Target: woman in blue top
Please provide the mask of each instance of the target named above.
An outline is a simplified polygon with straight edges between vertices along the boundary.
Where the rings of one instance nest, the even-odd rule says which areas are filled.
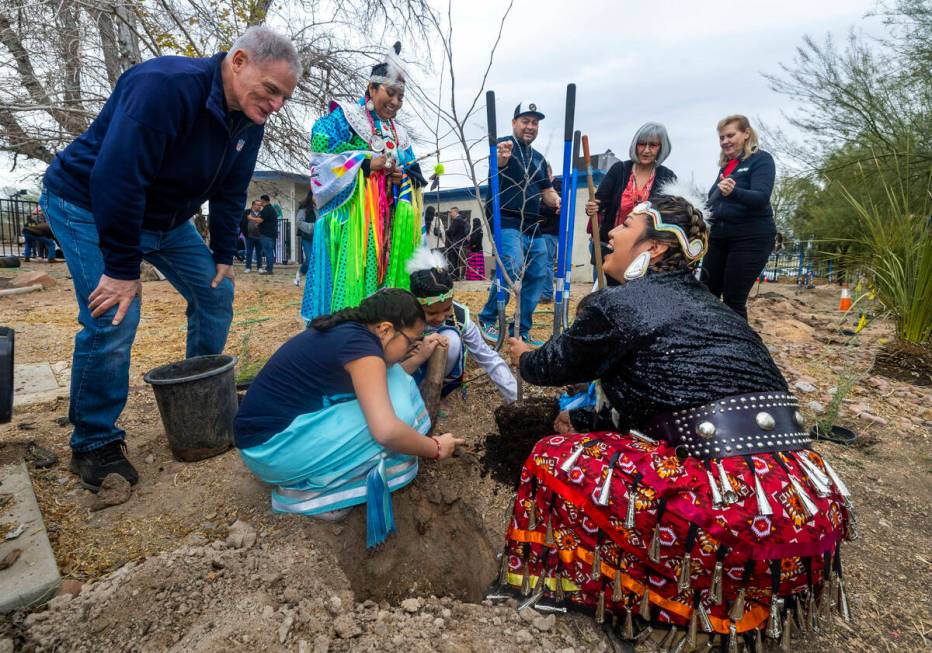
[[[712,215],[708,252],[702,262],[703,278],[711,292],[747,320],[746,301],[752,287],[764,268],[775,243],[776,229],[770,200],[775,180],[775,164],[771,155],[759,149],[757,134],[744,115],[731,115],[717,123],[721,149],[719,173],[716,182],[709,191],[709,203]]]
[[[368,502],[368,546],[380,543],[394,529],[389,492],[405,487],[417,473],[419,457],[439,459],[450,457],[455,446],[464,442],[448,433],[426,438],[431,424],[414,380],[397,364],[408,356],[420,342],[425,324],[423,308],[409,292],[399,289],[383,289],[363,300],[360,306],[313,319],[309,329],[289,340],[269,359],[247,392],[235,422],[235,442],[247,467],[259,478],[272,486],[272,510],[334,519],[342,517],[354,505]]]

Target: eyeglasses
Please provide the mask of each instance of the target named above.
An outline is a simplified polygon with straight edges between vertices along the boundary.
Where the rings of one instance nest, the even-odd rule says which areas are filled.
[[[423,336],[413,339],[411,338],[401,330],[396,330],[396,334],[400,335],[404,337],[407,343],[407,351],[412,351],[419,343],[423,341]]]

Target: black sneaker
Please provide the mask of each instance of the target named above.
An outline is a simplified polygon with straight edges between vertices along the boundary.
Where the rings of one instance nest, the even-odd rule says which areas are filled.
[[[80,477],[82,486],[96,493],[100,488],[102,481],[108,474],[115,473],[124,477],[132,486],[138,482],[138,473],[125,456],[125,443],[121,441],[115,441],[88,452],[78,452],[72,451],[72,455],[69,470]]]

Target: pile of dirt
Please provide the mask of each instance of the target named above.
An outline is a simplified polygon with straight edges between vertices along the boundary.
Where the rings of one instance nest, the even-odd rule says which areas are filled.
[[[464,603],[448,596],[410,597],[394,604],[387,601],[359,600],[348,589],[348,580],[334,558],[305,541],[273,536],[267,538],[247,531],[247,538],[235,537],[196,546],[185,546],[137,564],[130,563],[96,583],[85,586],[77,597],[64,594],[52,600],[44,610],[31,613],[20,623],[15,644],[20,651],[68,650],[193,651],[208,653],[235,650],[290,651],[308,652],[404,650],[408,653],[490,651],[574,651],[581,638],[592,643],[591,651],[609,651],[603,636],[590,619],[574,617],[560,620],[531,611],[516,613],[513,602],[496,608],[488,604]],[[469,542],[449,542],[462,555]]]

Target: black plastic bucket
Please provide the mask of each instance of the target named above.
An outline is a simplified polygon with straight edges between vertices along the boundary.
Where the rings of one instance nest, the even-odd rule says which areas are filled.
[[[188,462],[200,460],[223,453],[231,447],[233,442],[233,424],[238,408],[234,369],[236,358],[229,355],[210,355],[196,357],[158,367],[145,374],[144,381],[152,386],[172,453],[179,460]]]

